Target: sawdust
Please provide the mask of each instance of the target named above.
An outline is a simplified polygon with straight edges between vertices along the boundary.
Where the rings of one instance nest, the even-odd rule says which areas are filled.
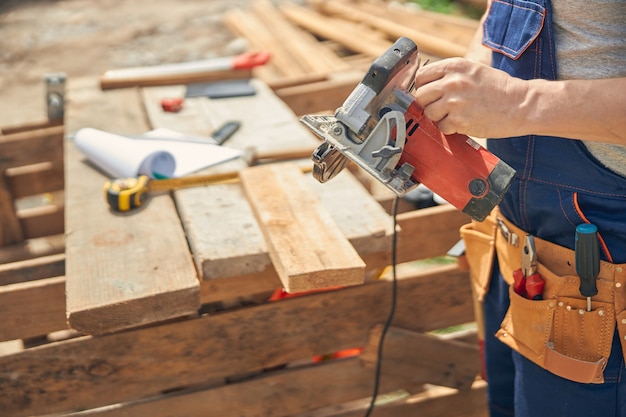
[[[246,50],[246,41],[238,38],[223,24],[222,15],[228,8],[249,6],[249,0],[117,0],[1,0],[0,5],[0,126],[27,121],[40,120],[46,117],[43,76],[47,73],[66,72],[69,81],[82,77],[98,77],[107,69],[190,61],[237,54]]]

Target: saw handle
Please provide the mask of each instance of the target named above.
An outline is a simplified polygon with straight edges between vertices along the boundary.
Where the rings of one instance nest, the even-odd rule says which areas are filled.
[[[361,83],[369,88],[379,95],[390,85],[394,85],[400,87],[409,88],[413,82],[414,76],[419,65],[419,53],[417,45],[411,40],[405,37],[401,37],[387,50],[377,58],[373,62]]]

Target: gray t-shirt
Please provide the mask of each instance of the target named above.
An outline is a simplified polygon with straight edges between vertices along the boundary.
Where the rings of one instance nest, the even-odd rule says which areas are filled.
[[[626,77],[626,0],[552,0],[557,58],[557,71],[560,79],[596,79]],[[592,155],[608,168],[626,178],[626,146],[586,141],[585,144]],[[626,117],[626,108],[623,115]]]

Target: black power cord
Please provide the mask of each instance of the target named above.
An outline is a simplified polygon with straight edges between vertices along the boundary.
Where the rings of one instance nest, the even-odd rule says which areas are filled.
[[[390,310],[386,321],[383,327],[378,345],[376,366],[374,378],[374,388],[371,400],[368,408],[364,417],[369,417],[374,408],[376,399],[377,399],[380,381],[382,358],[382,353],[385,336],[390,326],[395,314],[397,298],[397,274],[396,269],[397,247],[397,213],[399,197],[395,196],[392,207],[393,229],[391,255],[392,277],[392,289]]]

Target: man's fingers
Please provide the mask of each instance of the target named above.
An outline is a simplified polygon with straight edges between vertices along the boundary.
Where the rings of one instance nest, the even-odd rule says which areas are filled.
[[[424,114],[426,117],[434,122],[439,122],[443,120],[447,117],[448,113],[447,109],[440,100],[434,102],[429,105],[424,107]]]
[[[414,91],[414,96],[415,98],[422,108],[426,108],[433,103],[439,100],[443,97],[443,93],[440,89],[435,86],[431,85],[426,85]]]
[[[418,69],[415,78],[415,89],[419,88],[427,84],[442,78],[446,74],[442,67],[441,61],[429,64]]]
[[[446,135],[451,135],[457,133],[458,133],[457,129],[452,122],[452,121],[446,117],[444,118],[438,122],[438,127],[440,131]]]

